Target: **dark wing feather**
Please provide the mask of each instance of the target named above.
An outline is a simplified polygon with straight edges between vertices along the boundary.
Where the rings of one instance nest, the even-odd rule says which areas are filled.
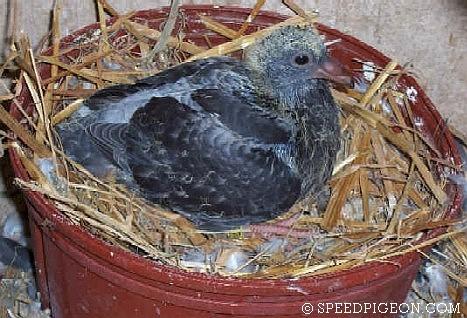
[[[99,110],[106,107],[110,104],[115,103],[131,95],[136,93],[141,89],[136,86],[128,84],[117,85],[108,87],[104,89],[98,91],[88,98],[84,103],[92,110]]]
[[[103,150],[101,151],[110,152],[115,148],[125,148],[126,140],[126,135],[128,128],[128,124],[101,123],[93,123],[86,127],[86,131],[93,139]]]
[[[263,143],[256,138],[242,136],[209,112],[195,110],[173,98],[151,98],[146,106],[136,111],[131,120],[128,134],[127,155],[140,160],[130,160],[129,165],[136,182],[149,199],[161,202],[182,213],[203,228],[217,229],[234,227],[243,224],[257,222],[269,219],[292,205],[300,191],[300,182],[298,177],[280,160],[275,155],[269,141],[278,139],[268,139],[268,143]]]
[[[202,89],[196,91],[192,94],[192,98],[209,113],[217,114],[220,121],[232,130],[245,137],[252,137],[257,139],[266,144],[285,144],[289,142],[294,133],[292,124],[280,118],[275,114],[250,102],[243,98],[226,93],[218,89]]]
[[[82,123],[74,121],[69,122],[64,122],[56,127],[58,133],[60,137],[61,143],[68,156],[75,161],[78,162],[88,169],[93,175],[100,177],[104,176],[116,168],[109,158],[111,156],[104,155],[99,148],[86,131],[86,128],[88,124],[86,121]]]
[[[107,159],[111,161],[122,169],[128,172],[128,167],[126,153],[126,144],[127,140],[126,138],[128,130],[128,124],[100,123],[93,123],[86,127],[86,132],[97,147],[101,153],[105,155]]]
[[[113,103],[116,103],[125,98],[146,89],[156,89],[163,85],[172,84],[183,78],[187,78],[195,76],[196,74],[209,73],[217,69],[226,69],[238,67],[238,63],[239,62],[227,57],[213,57],[215,58],[204,59],[178,65],[174,67],[161,72],[153,76],[147,77],[139,80],[133,84],[124,84],[112,86],[98,91],[87,99],[85,102],[88,107],[92,110],[98,110],[104,108]]]

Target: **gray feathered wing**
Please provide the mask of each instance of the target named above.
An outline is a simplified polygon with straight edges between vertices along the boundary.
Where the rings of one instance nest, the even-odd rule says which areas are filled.
[[[232,228],[243,224],[254,223],[270,219],[291,206],[298,197],[300,190],[300,181],[290,165],[277,154],[277,149],[287,148],[293,140],[294,129],[292,125],[260,107],[239,97],[227,94],[215,89],[193,91],[192,98],[201,108],[195,109],[179,102],[173,97],[152,98],[146,105],[135,112],[129,124],[93,124],[87,130],[100,150],[121,169],[128,170],[144,196],[154,202],[162,203],[184,214],[201,228],[218,230]]]

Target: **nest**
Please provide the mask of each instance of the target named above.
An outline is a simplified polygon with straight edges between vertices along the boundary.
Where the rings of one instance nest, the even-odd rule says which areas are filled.
[[[19,139],[10,144],[19,155],[30,176],[29,180],[17,179],[18,185],[28,190],[43,193],[69,221],[105,241],[161,263],[193,271],[250,278],[270,278],[299,277],[342,270],[371,261],[390,261],[392,257],[419,250],[443,238],[454,236],[463,231],[464,227],[454,229],[440,236],[427,239],[426,233],[435,228],[455,225],[455,221],[444,218],[447,202],[445,173],[457,173],[459,168],[452,158],[444,159],[431,140],[421,133],[419,119],[412,112],[410,96],[399,81],[408,71],[392,61],[383,68],[361,62],[362,70],[373,78],[365,92],[333,89],[334,96],[342,110],[341,121],[343,144],[330,184],[332,191],[330,200],[324,213],[318,213],[314,202],[307,199],[297,203],[288,213],[267,223],[272,230],[258,233],[255,226],[222,233],[201,232],[182,216],[149,203],[133,194],[110,178],[99,180],[65,155],[61,149],[53,128],[79,108],[82,101],[97,90],[114,84],[129,83],[183,62],[216,55],[235,54],[265,34],[282,25],[313,23],[317,17],[286,1],[297,15],[279,24],[245,35],[258,12],[265,1],[259,1],[238,32],[206,16],[199,16],[207,31],[219,33],[231,41],[213,47],[207,34],[205,47],[184,40],[185,25],[183,11],[173,7],[162,31],[151,27],[162,21],[149,21],[132,14],[120,14],[104,1],[97,1],[100,19],[99,27],[81,33],[61,44],[58,19],[60,8],[55,7],[52,34],[53,46],[46,54],[34,57],[26,39],[16,42],[10,60],[18,61],[22,71],[16,92],[28,89],[32,97],[32,112],[14,97],[10,97],[24,117],[23,122],[18,122],[1,108],[4,121]],[[114,18],[105,22],[105,11]]]

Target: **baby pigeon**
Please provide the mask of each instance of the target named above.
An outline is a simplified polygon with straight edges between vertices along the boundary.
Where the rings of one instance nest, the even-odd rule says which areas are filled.
[[[200,229],[214,231],[226,230],[271,219],[289,209],[296,201],[309,195],[318,195],[331,175],[336,154],[340,146],[340,132],[337,107],[330,92],[328,79],[344,80],[328,57],[320,35],[310,26],[287,26],[275,30],[244,50],[244,60],[227,57],[213,57],[181,64],[130,85],[118,85],[101,90],[85,101],[83,106],[66,122],[62,123],[58,129],[65,152],[97,176],[102,176],[112,171],[120,182],[152,202],[165,206],[187,217]]]

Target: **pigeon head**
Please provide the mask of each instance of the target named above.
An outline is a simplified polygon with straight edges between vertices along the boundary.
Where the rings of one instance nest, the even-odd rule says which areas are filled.
[[[301,96],[314,88],[318,88],[322,85],[326,85],[325,80],[344,80],[338,65],[328,58],[326,48],[321,37],[313,27],[309,25],[304,26],[294,25],[279,28],[245,49],[244,59],[250,69],[254,71],[259,85],[265,94],[285,102],[293,98]]]

